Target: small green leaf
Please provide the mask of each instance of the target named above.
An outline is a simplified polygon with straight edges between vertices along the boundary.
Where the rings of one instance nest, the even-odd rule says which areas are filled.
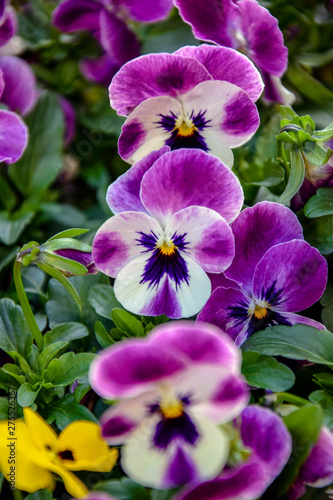
[[[62,341],[60,342],[56,342],[49,345],[41,352],[37,359],[37,368],[39,373],[43,373],[43,372],[54,357],[56,356],[68,346],[68,342],[66,341]]]
[[[87,420],[92,421],[97,423],[98,421],[90,411],[84,406],[75,402],[74,398],[74,394],[68,394],[56,403],[46,409],[43,416],[47,421],[49,423],[55,422],[58,428],[62,430],[68,425],[72,422],[78,420]]]
[[[119,330],[127,335],[131,337],[144,337],[144,331],[142,323],[130,313],[122,309],[113,309],[111,316],[114,323]]]
[[[25,497],[25,500],[52,500],[53,498],[52,492],[51,491],[47,489],[42,489],[44,490],[39,490],[33,493],[32,493]]]
[[[113,495],[119,500],[150,500],[150,495],[147,490],[147,489],[142,486],[137,484],[129,478],[123,478],[117,482],[117,480],[105,481],[100,482],[94,487],[94,491],[104,491]]]
[[[95,358],[95,354],[89,353],[81,353],[74,355],[73,351],[64,354],[57,359],[55,359],[49,364],[48,368],[44,374],[45,380],[49,381],[55,386],[65,386],[71,384],[77,379],[84,376],[88,373],[91,362]]]
[[[25,383],[18,389],[17,396],[17,400],[18,404],[22,407],[26,407],[31,406],[34,402],[37,396],[40,389],[40,387],[36,390],[35,391],[29,383]]]
[[[295,376],[292,370],[283,364],[278,362],[275,358],[261,355],[255,352],[243,352],[243,358],[242,373],[246,378],[249,385],[251,386],[268,389],[274,392],[281,392],[290,389],[294,384],[295,380]]]
[[[46,252],[41,252],[38,259],[39,261],[39,267],[42,262],[44,266],[51,267],[56,270],[73,275],[83,275],[88,272],[87,268],[82,264],[76,261],[59,255]]]
[[[323,372],[325,373],[319,373],[314,375],[314,378],[317,383],[324,389],[329,392],[333,394],[333,374],[331,373],[327,373]]]
[[[287,204],[291,199],[299,190],[303,183],[305,175],[305,167],[303,158],[300,151],[293,148],[290,152],[290,174],[285,191],[284,191],[279,200],[279,202],[283,204]]]
[[[80,323],[70,322],[71,323],[66,323],[55,326],[51,331],[47,332],[44,336],[44,345],[45,347],[50,344],[63,341],[69,342],[76,339],[80,339],[85,337],[89,335],[89,331],[84,325]]]
[[[19,238],[21,234],[26,227],[31,221],[34,216],[34,212],[27,211],[24,213],[17,212],[19,213],[10,214],[7,212],[0,212],[0,242],[2,242],[6,245],[11,245],[16,242]]]
[[[41,250],[44,251],[51,252],[62,249],[73,249],[78,250],[84,252],[91,253],[92,249],[91,245],[88,244],[72,238],[61,238],[53,240],[49,240],[42,245],[41,246]]]
[[[116,298],[114,292],[113,287],[106,285],[95,285],[89,290],[88,299],[91,305],[99,315],[107,319],[111,319],[111,313],[114,308],[122,309],[121,305]]]
[[[309,218],[314,218],[333,214],[333,188],[331,187],[318,188],[316,193],[306,204],[304,208],[304,214]]]
[[[60,232],[53,236],[47,240],[48,242],[56,239],[63,238],[73,238],[79,235],[84,234],[89,231],[89,229],[73,228],[72,228]]]
[[[107,347],[108,347],[114,343],[114,341],[111,336],[110,336],[102,323],[96,320],[95,325],[95,331],[96,339],[103,349]]]
[[[313,392],[309,395],[309,399],[312,403],[320,405],[323,410],[324,416],[324,425],[331,429],[333,428],[333,396],[329,394],[323,390],[318,390]]]
[[[305,360],[316,363],[330,366],[333,365],[333,333],[326,330],[319,330],[311,326],[298,324],[291,326],[279,325],[270,327],[264,331],[258,332],[254,334],[243,344],[242,349],[245,351],[254,351],[262,354],[274,356],[283,356],[290,359]]]
[[[3,372],[9,375],[15,379],[18,383],[19,385],[23,384],[26,380],[22,370],[19,366],[9,363],[5,364],[2,368]]]
[[[16,306],[12,300],[4,298],[0,302],[0,348],[15,358],[15,353],[22,355],[24,357],[28,357],[31,351],[33,343],[33,339],[30,331],[27,325],[25,317],[20,306]]]
[[[8,398],[2,397],[0,399],[0,420],[7,420],[8,418],[9,410],[8,412],[9,407]]]
[[[303,151],[309,163],[317,166],[321,166],[327,163],[332,155],[332,151],[333,150],[321,147],[318,143],[313,141],[310,141],[304,144]]]

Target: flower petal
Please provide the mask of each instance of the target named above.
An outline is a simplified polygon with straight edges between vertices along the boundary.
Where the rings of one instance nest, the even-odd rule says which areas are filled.
[[[189,357],[192,362],[223,365],[229,373],[239,373],[241,364],[241,359],[240,352],[223,332],[217,328],[209,324],[199,323],[194,324],[186,321],[169,323],[155,328],[153,332],[148,339],[151,344],[156,345],[169,350],[175,350]]]
[[[112,81],[109,89],[111,105],[120,115],[128,115],[137,106],[143,101],[149,98],[159,96],[167,96],[176,97],[180,94],[187,92],[200,82],[213,79],[201,63],[192,58],[188,58],[166,53],[160,53],[141,56],[125,64],[115,76]]]
[[[253,64],[246,56],[235,50],[227,47],[206,45],[205,43],[199,46],[189,46],[183,47],[174,53],[187,57],[192,57],[198,60],[208,71],[214,80],[220,80],[229,82],[243,89],[251,98],[255,102],[260,96],[263,90],[264,86],[260,73]]]
[[[114,288],[117,299],[126,309],[136,314],[155,316],[164,314],[171,318],[191,317],[201,309],[210,296],[211,290],[210,280],[207,275],[197,263],[187,256],[181,256],[182,261],[169,264],[167,262],[155,264],[155,258],[150,257],[151,261],[147,261],[147,256],[141,256],[127,264],[119,273],[115,282]]]
[[[93,388],[98,394],[105,398],[112,399],[119,397],[129,397],[140,394],[144,392],[151,391],[157,383],[183,369],[186,365],[184,361],[178,356],[154,345],[150,345],[145,341],[132,340],[124,341],[120,344],[106,349],[100,353],[92,363],[89,375],[90,381]]]
[[[0,47],[6,45],[12,37],[16,34],[17,30],[17,17],[16,12],[11,6],[7,6],[4,17],[1,21],[0,30]]]
[[[140,52],[140,45],[138,39],[132,30],[130,30],[126,23],[111,12],[105,9],[103,9],[100,14],[100,41],[102,46],[106,53],[111,55],[119,65],[119,67],[126,63],[128,61],[138,56]]]
[[[254,274],[253,283],[253,293],[254,297],[272,303],[276,311],[297,312],[306,309],[316,302],[322,295],[325,289],[327,281],[327,263],[324,257],[321,256],[318,250],[302,240],[296,240],[288,242],[282,243],[275,246],[268,250],[257,266]]]
[[[175,5],[179,10],[180,14],[184,21],[191,25],[195,37],[204,40],[214,42],[220,45],[230,47],[236,47],[236,42],[230,34],[228,28],[228,20],[237,20],[240,16],[239,9],[235,3],[231,0],[210,0],[209,3],[202,0],[196,0],[194,3],[193,0],[174,0]]]
[[[202,321],[216,325],[229,335],[238,346],[245,340],[251,317],[248,312],[251,302],[250,298],[245,295],[242,291],[238,289],[217,287],[213,292],[211,296],[199,314],[197,320]]]
[[[11,56],[0,56],[0,69],[2,70],[5,83],[5,88],[1,97],[1,102],[5,103],[12,111],[16,111],[25,116],[33,107],[37,99],[36,80],[34,74],[29,65],[29,64],[19,57]]]
[[[57,443],[57,453],[60,454],[69,450],[72,453],[73,459],[66,459],[60,455],[63,466],[69,470],[76,471],[83,470],[92,471],[109,472],[113,467],[117,459],[118,453],[116,449],[109,449],[106,443],[101,436],[101,428],[99,424],[93,422],[80,420],[70,423],[59,435]]]
[[[135,21],[146,23],[160,21],[164,19],[168,16],[170,12],[173,7],[173,1],[171,0],[120,0],[120,4],[125,7],[128,12],[129,16]]]
[[[147,212],[140,199],[140,188],[142,179],[144,175],[152,166],[157,159],[164,154],[170,151],[170,149],[167,145],[156,151],[150,153],[141,160],[137,162],[124,174],[118,177],[116,181],[109,185],[106,197],[106,200],[112,212],[115,214],[126,211],[130,211]]]
[[[190,206],[175,213],[168,223],[165,230],[165,234],[172,240],[174,234],[187,234],[188,244],[186,248],[186,253],[198,263],[205,272],[218,273],[224,271],[231,263],[234,256],[234,240],[232,232],[227,222],[215,211],[208,208],[196,206]]]
[[[317,321],[307,317],[292,313],[288,312],[283,312],[283,316],[286,321],[291,325],[298,324],[302,324],[306,325],[311,326],[318,329],[326,329],[326,327],[321,323]]]
[[[52,17],[53,22],[61,31],[68,32],[72,32],[83,29],[94,32],[99,29],[99,16],[102,9],[104,8],[102,2],[91,2],[91,0],[80,0],[79,2],[76,0],[62,0],[53,12]]]
[[[153,214],[164,226],[172,215],[185,208],[193,205],[206,207],[219,213],[228,222],[232,222],[238,215],[243,203],[243,191],[237,178],[220,160],[199,150],[179,149],[162,156],[145,175],[141,184],[141,192],[140,196],[143,204],[149,212]]]
[[[108,86],[112,78],[116,73],[119,70],[120,66],[114,58],[108,54],[104,54],[99,58],[91,59],[93,58],[86,58],[81,60],[79,64],[81,72],[87,80],[99,83],[99,84],[104,86]]]
[[[109,219],[99,228],[94,239],[92,247],[93,259],[98,269],[109,276],[116,277],[122,268],[133,259],[139,256],[148,250],[140,243],[140,238],[142,234],[148,236],[152,234],[153,241],[157,241],[161,237],[162,231],[158,223],[152,218],[146,214],[135,212],[124,212]]]
[[[226,277],[234,280],[243,286],[244,290],[251,294],[252,292],[252,282],[253,276],[256,266],[259,261],[265,254],[269,248],[277,244],[294,239],[303,239],[303,232],[302,227],[297,218],[288,208],[276,203],[264,201],[256,204],[255,206],[247,208],[243,211],[231,226],[235,237],[235,257],[232,264],[225,273]]]
[[[280,78],[286,70],[288,62],[288,49],[284,45],[283,36],[281,31],[278,26],[278,21],[268,10],[255,1],[251,0],[242,0],[237,4],[240,10],[242,22],[242,32],[247,42],[248,46],[247,52],[249,56],[259,68]]]
[[[296,98],[295,94],[294,94],[283,86],[280,78],[264,71],[262,71],[263,79],[265,84],[265,88],[264,92],[263,101],[269,103],[274,102],[278,102],[286,106],[291,106],[294,102]]]
[[[10,111],[0,110],[0,162],[3,161],[7,163],[15,163],[22,155],[28,142],[28,128],[18,115]]]
[[[240,288],[237,282],[226,277],[224,273],[219,273],[221,274],[209,274],[209,277],[211,281],[212,285],[212,291],[219,287],[225,288],[229,288],[238,289]]]
[[[54,449],[56,448],[57,440],[57,435],[50,425],[36,412],[30,408],[26,407],[23,411],[25,423],[32,441],[35,447],[43,451],[47,447]]]

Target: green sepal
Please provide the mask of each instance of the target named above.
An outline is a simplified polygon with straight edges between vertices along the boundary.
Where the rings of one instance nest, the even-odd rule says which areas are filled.
[[[73,286],[61,272],[55,269],[47,264],[39,262],[37,262],[37,266],[52,277],[54,278],[62,284],[68,292],[73,300],[76,304],[81,312],[82,306],[80,297],[77,292]]]
[[[75,228],[71,228],[73,229],[68,229],[60,232],[48,239],[47,242],[54,241],[52,240],[63,238],[73,238],[79,235],[87,233],[89,230],[90,229]]]
[[[88,269],[82,264],[78,262],[56,254],[45,252],[41,252],[38,262],[45,264],[58,270],[72,275],[83,275],[87,273]]]
[[[294,148],[290,149],[290,174],[287,185],[285,190],[279,199],[279,202],[283,204],[287,204],[291,199],[299,190],[303,183],[305,175],[305,166],[303,158],[301,152]]]
[[[87,253],[91,253],[92,249],[90,245],[75,239],[71,238],[61,238],[45,242],[41,247],[41,251],[52,252],[62,249],[73,249],[81,251]]]

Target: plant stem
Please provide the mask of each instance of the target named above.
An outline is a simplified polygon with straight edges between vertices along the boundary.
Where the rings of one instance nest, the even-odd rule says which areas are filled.
[[[33,314],[28,300],[23,286],[21,274],[21,262],[18,260],[16,260],[14,266],[14,273],[13,271],[14,281],[19,301],[26,319],[27,323],[36,343],[37,347],[41,352],[43,349],[43,338],[38,326],[35,318]]]

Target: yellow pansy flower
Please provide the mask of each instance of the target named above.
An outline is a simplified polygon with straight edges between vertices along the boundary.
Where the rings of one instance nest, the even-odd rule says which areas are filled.
[[[23,408],[24,420],[20,419],[16,420],[14,436],[9,430],[7,420],[0,422],[0,470],[9,482],[12,477],[15,488],[31,493],[44,488],[53,490],[55,486],[55,479],[52,473],[56,473],[63,479],[64,485],[69,494],[78,499],[87,496],[88,490],[82,481],[77,478],[71,471],[87,470],[89,471],[108,472],[112,469],[117,459],[118,453],[117,449],[110,449],[101,436],[101,429],[98,423],[81,420],[70,423],[58,436],[49,424],[37,413],[30,408]]]

